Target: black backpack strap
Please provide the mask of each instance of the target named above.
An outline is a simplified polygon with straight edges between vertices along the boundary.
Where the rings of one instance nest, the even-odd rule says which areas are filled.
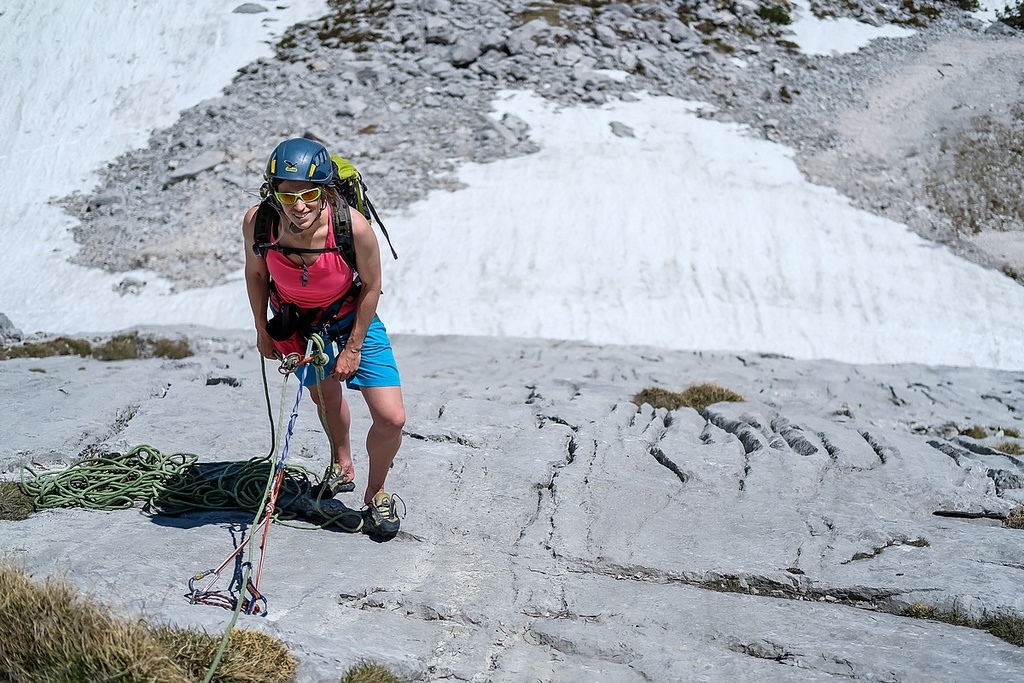
[[[356,272],[356,257],[349,204],[339,193],[340,202],[339,206],[332,206],[335,243],[337,249],[342,257],[352,270]]]
[[[265,259],[267,250],[275,245],[272,241],[279,218],[278,212],[269,200],[265,199],[259,205],[254,218],[254,238],[252,247],[255,255]]]

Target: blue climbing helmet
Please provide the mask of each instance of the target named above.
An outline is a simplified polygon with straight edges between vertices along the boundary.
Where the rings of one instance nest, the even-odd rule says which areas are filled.
[[[273,184],[287,180],[300,181],[327,185],[334,179],[333,165],[327,149],[320,143],[307,138],[293,138],[280,143],[274,150],[268,160],[265,173],[266,179]]]

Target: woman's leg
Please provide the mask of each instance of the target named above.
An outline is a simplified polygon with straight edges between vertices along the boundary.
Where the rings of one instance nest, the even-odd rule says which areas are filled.
[[[310,387],[309,392],[318,409],[317,411],[330,443],[334,466],[343,481],[351,481],[355,476],[352,458],[350,435],[351,418],[348,403],[344,395],[341,382],[328,376],[316,386]]]
[[[384,484],[393,460],[399,449],[402,439],[402,431],[406,418],[401,387],[393,386],[390,387],[364,387],[360,388],[369,410],[372,422],[366,438],[366,447],[369,464],[369,470],[364,498],[365,505],[372,505],[374,496],[379,492],[384,490]]]

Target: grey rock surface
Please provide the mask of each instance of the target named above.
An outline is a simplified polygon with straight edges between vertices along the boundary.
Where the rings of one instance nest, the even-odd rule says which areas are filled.
[[[1024,681],[1024,651],[979,629],[902,616],[911,605],[958,612],[967,619],[1024,615],[1022,532],[998,521],[1022,502],[1022,460],[994,447],[1017,443],[1024,401],[1022,373],[915,366],[852,366],[838,363],[537,341],[401,336],[394,340],[406,385],[407,435],[388,484],[408,507],[399,536],[382,544],[360,534],[273,526],[261,588],[268,596],[270,615],[240,624],[279,636],[301,660],[300,681],[334,681],[357,660],[377,659],[414,681]],[[149,444],[163,451],[196,453],[203,462],[244,460],[268,452],[269,432],[260,364],[248,335],[187,329],[197,355],[183,360],[101,361],[63,357],[0,362],[0,391],[15,398],[1,416],[0,472],[13,480],[25,464],[40,472],[63,467],[82,454]],[[0,553],[40,578],[60,571],[93,596],[146,618],[220,631],[230,613],[186,602],[187,579],[224,559],[250,516],[225,512],[148,517],[137,508],[116,513],[61,508],[0,525]],[[676,391],[708,380],[741,393],[746,401],[670,411],[629,402],[640,389],[656,386]],[[321,472],[326,441],[309,400],[303,398],[288,461]],[[273,412],[294,399],[294,380],[284,387],[272,366],[268,371]],[[353,396],[353,441],[358,444],[369,422],[362,401]],[[356,509],[363,493],[359,487],[337,500]],[[365,462],[356,452],[357,476],[365,476]]]

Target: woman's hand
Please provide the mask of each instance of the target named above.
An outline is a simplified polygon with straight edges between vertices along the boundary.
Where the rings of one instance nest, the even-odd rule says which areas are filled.
[[[340,381],[349,380],[357,372],[361,359],[361,351],[351,347],[343,347],[340,352],[331,375]]]
[[[264,328],[257,328],[257,336],[256,345],[259,352],[264,358],[275,359],[278,357],[273,342],[273,340]]]

